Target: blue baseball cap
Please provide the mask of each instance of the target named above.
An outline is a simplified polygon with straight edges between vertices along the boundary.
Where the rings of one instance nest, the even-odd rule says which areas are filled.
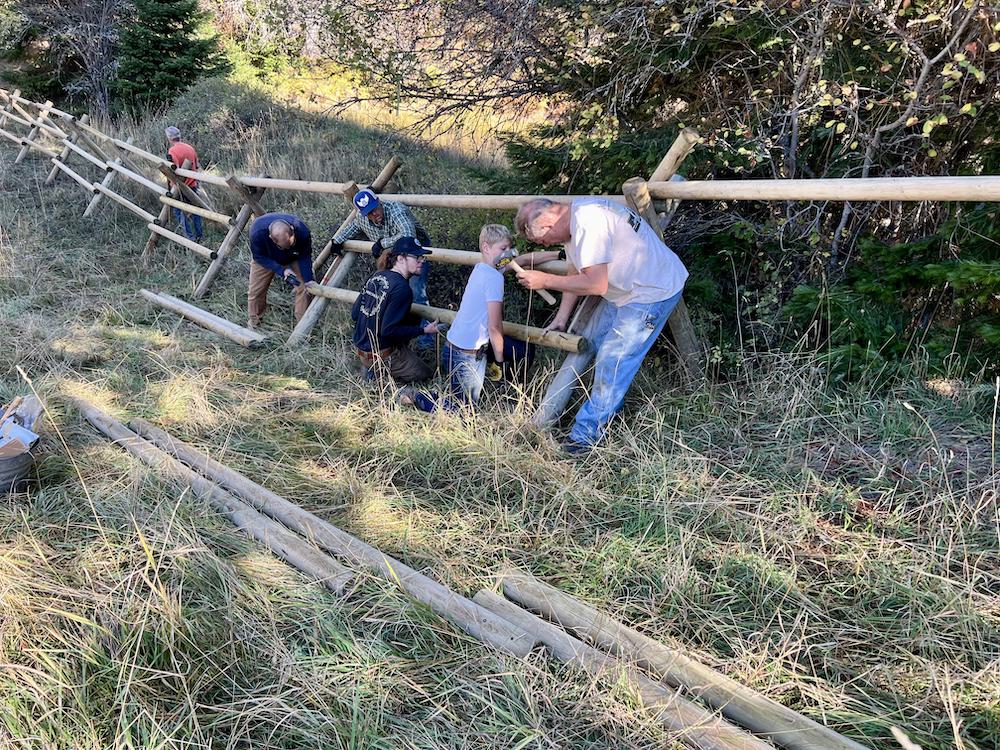
[[[431,254],[431,251],[421,245],[418,239],[413,237],[403,236],[396,240],[393,247],[393,252],[398,255],[408,255],[418,257]]]
[[[371,190],[366,188],[357,192],[353,198],[354,205],[362,216],[367,216],[379,206],[380,202],[378,196]]]

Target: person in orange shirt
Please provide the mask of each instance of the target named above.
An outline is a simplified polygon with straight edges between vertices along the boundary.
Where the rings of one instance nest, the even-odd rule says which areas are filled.
[[[181,131],[175,126],[170,126],[165,129],[165,135],[169,145],[168,155],[173,164],[178,167],[182,166],[186,159],[190,162],[189,169],[193,171],[199,170],[198,155],[194,148],[181,140]],[[189,239],[200,243],[203,238],[203,224],[202,217],[196,214],[189,214],[177,208],[172,208],[173,214],[178,225],[183,228],[184,233]],[[202,196],[198,181],[192,178],[184,178],[185,184],[198,194]]]

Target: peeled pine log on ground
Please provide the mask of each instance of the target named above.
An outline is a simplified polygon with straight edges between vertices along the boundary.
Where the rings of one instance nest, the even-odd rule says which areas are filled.
[[[503,326],[503,334],[525,341],[573,353],[585,350],[589,346],[589,342],[580,336],[558,331],[546,332],[541,328],[504,321]],[[320,284],[312,283],[307,285],[307,291],[315,296],[336,300],[346,304],[353,304],[360,292]],[[455,319],[457,311],[417,304],[413,304],[411,308],[412,312],[428,320],[436,320],[450,323]]]
[[[267,517],[170,456],[138,435],[85,399],[77,397],[71,399],[76,407],[97,430],[148,466],[180,485],[190,487],[196,495],[207,500],[211,505],[226,516],[233,524],[264,545],[278,557],[338,594],[342,594],[354,576],[353,572],[317,549],[279,523]]]
[[[657,720],[667,728],[680,734],[679,741],[698,750],[774,750],[772,745],[739,729],[713,713],[681,696],[673,689],[620,662],[614,657],[593,648],[490,591],[482,589],[473,599],[477,603],[524,629],[539,639],[554,657],[561,661],[578,665],[594,675],[612,677],[624,674],[640,695],[644,707],[654,714]]]
[[[574,633],[580,634],[604,649],[655,674],[671,685],[683,689],[719,711],[730,720],[789,750],[869,750],[866,747],[770,699],[675,649],[666,646],[622,624],[580,601],[522,571],[510,570],[502,578],[504,593],[509,599]]]
[[[398,584],[401,590],[426,605],[436,613],[479,640],[519,656],[525,656],[536,644],[536,639],[502,617],[457,594],[445,586],[347,533],[215,460],[141,419],[135,419],[129,424],[134,431],[162,449],[241,497],[257,509],[313,541],[319,546],[355,566],[372,569],[385,578]]]
[[[266,337],[262,334],[244,327],[240,326],[168,294],[158,293],[142,288],[139,293],[143,298],[158,306],[171,311],[193,322],[206,329],[229,339],[241,345],[252,349],[262,346],[266,341]]]

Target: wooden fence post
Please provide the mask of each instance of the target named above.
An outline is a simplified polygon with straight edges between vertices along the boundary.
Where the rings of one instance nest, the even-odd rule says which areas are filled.
[[[20,89],[15,89],[11,94],[7,96],[7,104],[2,108],[0,108],[0,127],[6,126],[7,115],[13,107],[14,102],[20,94]]]
[[[84,218],[90,217],[105,194],[100,189],[96,189],[83,214]],[[112,169],[109,164],[106,168],[106,173],[101,182],[94,185],[100,185],[101,188],[110,189],[110,185],[118,173]],[[120,159],[115,159],[114,163],[120,163]]]
[[[701,358],[701,348],[682,297],[678,302],[668,321],[678,355],[688,380],[697,380],[704,376]],[[662,240],[663,234],[649,194],[645,179],[636,177],[626,181],[623,186],[623,192],[636,212],[650,224]]]
[[[189,203],[206,210],[211,210],[204,200],[191,188],[184,182],[185,178],[180,177],[175,174],[176,167],[171,168],[161,163],[158,169],[168,181],[176,186],[179,190],[182,197]],[[185,160],[184,164],[190,165],[190,160]],[[183,170],[188,168],[182,165]]]
[[[306,311],[293,330],[286,343],[289,348],[302,344],[322,317],[328,303],[327,299],[321,297],[313,299]],[[333,262],[321,281],[323,285],[338,286],[347,275],[356,258],[356,254],[352,252],[345,252]],[[398,157],[393,156],[369,187],[376,192],[383,190],[403,162]],[[353,219],[355,211],[353,210],[337,231],[346,228]],[[329,251],[329,245],[320,253]]]
[[[247,224],[253,216],[253,210],[249,203],[245,203],[237,215],[233,223],[219,247],[217,256],[212,262],[194,292],[194,299],[200,299],[205,296],[219,273],[223,264],[235,246]],[[264,190],[258,188],[254,193],[254,198],[259,199]]]
[[[230,189],[238,195],[251,209],[254,215],[259,218],[267,212],[258,201],[256,196],[252,190],[239,181],[238,177],[232,176],[226,177],[226,182]]]
[[[53,101],[48,100],[41,106],[38,118],[39,122],[44,121],[48,116],[49,110],[53,105]],[[24,160],[32,148],[26,142],[15,159],[14,163],[18,164]],[[34,124],[26,137],[27,142],[32,143],[41,131],[40,125]]]
[[[313,268],[314,274],[319,272],[322,267],[331,254],[333,245],[332,238],[324,245],[321,251],[313,261]],[[353,205],[352,201],[359,189],[357,182],[352,182],[344,192],[344,197]],[[351,211],[350,215],[342,224],[338,231],[347,226],[353,219],[356,214],[356,209]]]
[[[582,384],[583,375],[593,360],[595,353],[591,347],[584,351],[568,355],[548,386],[544,395],[531,420],[535,426],[546,427],[558,420],[565,410],[575,387]],[[654,172],[663,181],[669,180],[699,139],[697,132],[686,127],[677,137]],[[573,321],[566,329],[589,340],[593,332],[594,313],[603,301],[587,298],[579,303]],[[652,227],[662,234],[660,223],[657,219]]]
[[[44,183],[47,187],[53,185],[60,170],[58,166],[54,165]],[[72,150],[69,145],[65,145],[64,148],[56,158],[59,162],[65,162]],[[70,133],[65,141],[68,143],[76,143],[78,137],[78,133]],[[89,115],[85,114],[80,118],[85,124],[89,119]]]

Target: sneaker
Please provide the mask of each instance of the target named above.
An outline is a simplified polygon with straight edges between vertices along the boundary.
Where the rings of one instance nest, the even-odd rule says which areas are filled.
[[[398,404],[405,406],[414,406],[418,392],[413,386],[406,386],[399,389],[396,395],[396,400]]]
[[[580,443],[570,438],[566,438],[559,443],[561,451],[571,457],[584,457],[592,451],[594,446],[588,444]]]

